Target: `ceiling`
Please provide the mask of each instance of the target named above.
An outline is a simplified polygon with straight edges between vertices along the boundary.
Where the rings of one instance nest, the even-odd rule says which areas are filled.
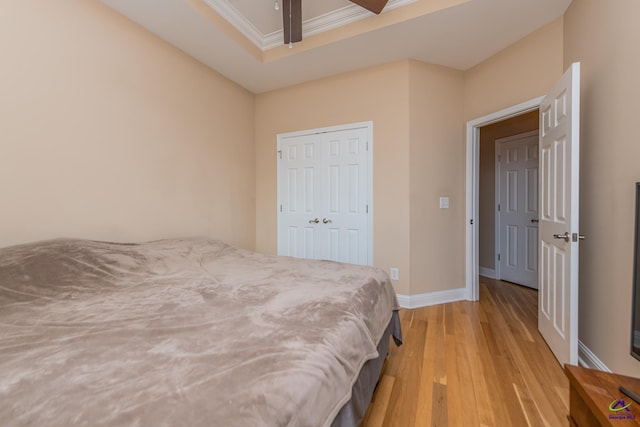
[[[211,3],[226,3],[255,26],[261,33],[266,35],[272,33],[282,31],[282,11],[276,11],[274,7],[276,0],[225,0]],[[345,0],[307,0],[302,3],[303,7],[303,21],[307,21],[334,12],[352,5],[351,1]],[[280,5],[287,0],[277,0]]]
[[[564,14],[571,0],[391,0],[381,15],[375,15],[346,0],[303,0],[303,40],[290,49],[282,42],[282,12],[274,9],[275,0],[100,0],[104,3],[183,51],[254,93],[261,93],[340,73],[408,58],[462,70],[467,70],[520,39]]]

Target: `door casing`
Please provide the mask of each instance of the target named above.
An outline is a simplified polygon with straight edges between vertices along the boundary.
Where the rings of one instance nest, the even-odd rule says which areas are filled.
[[[466,300],[477,301],[479,297],[479,239],[477,226],[479,215],[479,171],[480,137],[480,128],[504,120],[538,109],[544,97],[541,96],[467,122],[466,127],[466,238],[465,263],[466,269],[465,286]]]

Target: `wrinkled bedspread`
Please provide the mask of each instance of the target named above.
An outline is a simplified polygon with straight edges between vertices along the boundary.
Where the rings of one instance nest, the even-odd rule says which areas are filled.
[[[130,244],[61,239],[0,249],[0,424],[5,425],[59,426],[83,425],[90,426],[328,426],[350,396],[351,388],[364,361],[377,356],[376,347],[398,303],[387,275],[379,269],[323,261],[313,261],[263,255],[235,248],[212,239],[195,238]]]

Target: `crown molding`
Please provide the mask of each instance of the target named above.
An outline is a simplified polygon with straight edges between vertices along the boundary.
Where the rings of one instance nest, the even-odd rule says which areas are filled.
[[[264,51],[283,45],[283,30],[276,31],[268,34],[264,34],[259,30],[245,17],[226,0],[204,0],[206,4],[214,10],[232,25],[260,49]],[[353,4],[323,15],[307,20],[303,22],[303,36],[310,36],[331,30],[360,20],[375,15],[358,5]],[[391,10],[414,2],[418,0],[390,0],[383,11]]]
[[[226,0],[204,0],[204,2],[226,20],[246,37],[259,48],[264,51],[263,45],[265,36],[243,15]]]

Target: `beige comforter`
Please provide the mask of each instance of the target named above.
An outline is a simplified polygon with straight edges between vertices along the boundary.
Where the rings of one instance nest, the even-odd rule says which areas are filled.
[[[61,239],[0,249],[0,425],[61,426],[79,425],[96,426],[328,426],[348,398],[362,363],[377,356],[376,347],[398,303],[386,273],[376,269],[345,264],[268,256],[241,250],[214,240],[199,238],[135,244],[123,244]]]

